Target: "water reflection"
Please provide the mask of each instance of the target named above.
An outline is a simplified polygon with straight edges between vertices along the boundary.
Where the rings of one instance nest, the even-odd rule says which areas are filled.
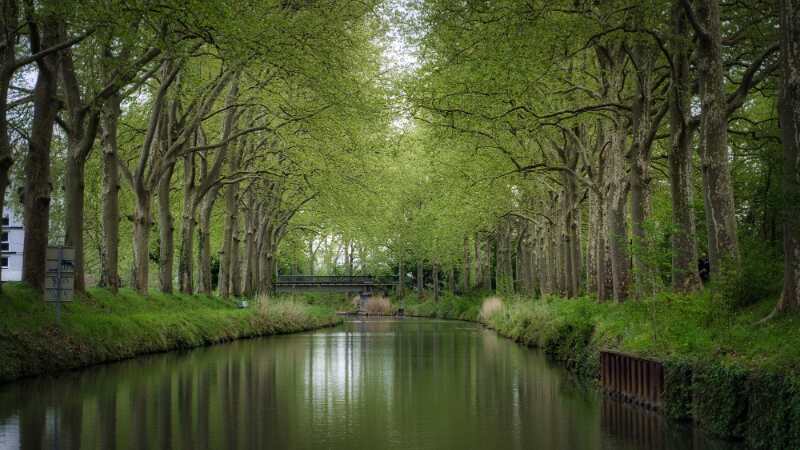
[[[0,449],[313,449],[465,449],[504,448],[637,449],[682,449],[729,448],[724,444],[708,442],[701,434],[665,423],[660,417],[603,398],[593,391],[573,382],[567,373],[548,363],[538,352],[522,348],[472,324],[421,320],[365,320],[318,332],[245,341],[186,352],[152,356],[50,378],[35,379],[0,387]]]

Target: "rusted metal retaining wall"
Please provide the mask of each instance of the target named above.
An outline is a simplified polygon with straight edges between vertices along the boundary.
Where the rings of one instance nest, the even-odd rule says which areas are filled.
[[[601,385],[605,392],[626,401],[654,409],[661,409],[664,386],[664,369],[660,362],[612,351],[602,351],[600,355],[601,361]]]

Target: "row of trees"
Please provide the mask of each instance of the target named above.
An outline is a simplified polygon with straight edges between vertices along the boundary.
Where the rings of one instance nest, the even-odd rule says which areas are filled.
[[[424,56],[420,69],[404,84],[418,128],[437,143],[430,157],[461,172],[448,178],[462,178],[491,196],[479,209],[493,213],[493,221],[450,228],[476,243],[475,231],[481,231],[493,244],[497,289],[576,296],[588,291],[602,300],[620,300],[652,294],[667,279],[675,291],[690,292],[700,289],[703,260],[707,257],[711,278],[734,285],[744,272],[740,239],[760,235],[778,251],[782,239],[785,267],[783,295],[777,310],[800,308],[798,285],[798,198],[796,33],[798,10],[793,1],[730,3],[708,0],[581,2],[530,2],[504,1],[480,4],[427,0],[418,2],[411,32],[417,36]],[[668,269],[662,267],[663,236],[670,237]],[[486,160],[479,168],[471,165],[477,157]],[[465,218],[476,210],[462,207]]]
[[[279,243],[292,231],[291,220],[343,173],[333,169],[338,163],[357,171],[358,156],[371,148],[384,122],[378,65],[380,25],[371,2],[318,5],[312,2],[277,1],[213,2],[130,2],[126,1],[34,2],[3,0],[3,66],[0,86],[5,114],[0,124],[0,195],[21,208],[25,227],[23,280],[35,289],[44,289],[46,245],[62,244],[75,249],[75,291],[83,291],[91,278],[116,292],[125,279],[142,294],[155,285],[163,292],[211,292],[217,283],[222,296],[270,291]],[[157,280],[151,274],[151,265],[158,268]]]
[[[675,292],[692,293],[710,277],[729,302],[748,301],[783,292],[776,311],[800,308],[798,272],[798,221],[797,45],[798,8],[794,1],[721,3],[717,0],[666,0],[594,2],[537,2],[508,0],[485,3],[423,0],[403,3],[398,24],[419,55],[419,65],[401,75],[398,87],[409,117],[372,177],[364,183],[379,201],[364,208],[361,241],[392,256],[385,269],[413,275],[419,284],[428,272],[437,292],[446,278],[451,288],[494,287],[501,291],[572,297],[589,293],[603,301],[645,297],[669,285]],[[332,211],[323,217],[342,217]]]

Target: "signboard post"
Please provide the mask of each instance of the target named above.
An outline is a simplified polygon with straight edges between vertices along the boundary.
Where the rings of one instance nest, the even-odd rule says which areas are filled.
[[[56,320],[60,324],[61,310],[61,303],[72,302],[74,281],[74,268],[73,264],[74,256],[74,249],[65,247],[48,247],[47,252],[46,271],[45,300],[55,304],[56,312]]]

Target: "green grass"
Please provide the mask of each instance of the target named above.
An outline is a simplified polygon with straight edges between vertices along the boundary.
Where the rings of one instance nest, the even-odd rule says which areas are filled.
[[[767,299],[743,309],[729,311],[715,304],[708,291],[699,294],[688,296],[665,293],[643,301],[630,301],[621,304],[596,302],[593,298],[585,297],[567,300],[554,297],[542,299],[515,298],[505,299],[506,309],[491,318],[487,324],[502,334],[532,346],[546,347],[550,339],[563,327],[591,328],[592,344],[600,348],[613,349],[660,359],[679,359],[696,362],[712,359],[720,363],[739,366],[746,369],[767,369],[800,374],[800,316],[780,317],[765,323],[756,323],[768,314],[775,305],[775,299]],[[488,293],[481,293],[464,297],[444,296],[439,302],[422,301],[409,297],[405,299],[407,312],[412,315],[477,321],[481,303]]]
[[[592,327],[592,343],[600,348],[609,348],[666,360],[679,359],[695,362],[713,360],[721,364],[740,366],[745,369],[764,369],[795,373],[800,367],[800,317],[790,316],[779,318],[762,324],[756,323],[768,314],[774,304],[774,300],[764,301],[742,310],[731,312],[717,307],[707,292],[696,296],[682,296],[663,294],[649,300],[619,304],[607,303],[600,304],[589,298],[569,300],[553,299],[534,301],[510,301],[503,313],[494,316],[490,321],[491,325],[501,331],[506,331],[529,344],[542,345],[548,338],[548,334],[564,326]]]
[[[54,305],[44,303],[35,292],[21,284],[9,283],[3,285],[3,294],[0,298],[0,381],[8,381],[24,376],[47,373],[132,357],[136,355],[211,344],[249,337],[294,332],[332,325],[339,322],[331,307],[286,299],[277,299],[261,305],[256,302],[251,308],[239,309],[234,301],[207,296],[169,295],[154,293],[145,297],[125,288],[115,295],[104,289],[91,289],[88,293],[63,306],[61,323],[56,323]]]
[[[405,313],[410,316],[429,317],[457,320],[474,321],[478,321],[482,300],[492,294],[488,292],[473,292],[463,296],[457,296],[447,293],[443,293],[439,300],[434,302],[432,299],[424,300],[420,300],[413,294],[406,296],[403,300],[405,307]]]

